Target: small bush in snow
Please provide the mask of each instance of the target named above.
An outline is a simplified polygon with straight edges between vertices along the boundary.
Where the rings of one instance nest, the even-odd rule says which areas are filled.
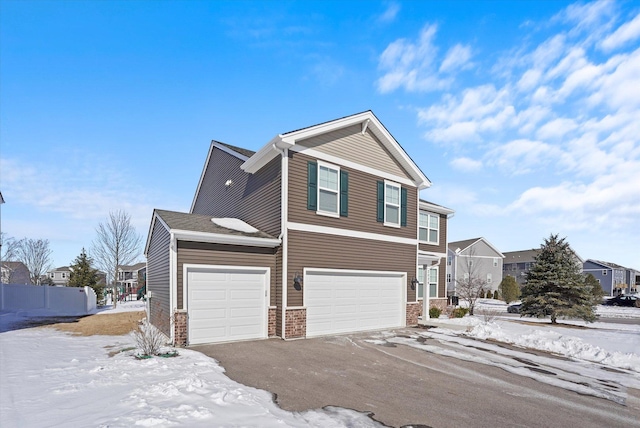
[[[467,308],[457,307],[459,308],[455,308],[452,312],[452,317],[455,318],[463,318],[469,311],[469,309]]]
[[[133,334],[138,348],[143,356],[150,356],[158,354],[161,348],[165,343],[166,339],[163,333],[154,326],[146,321],[144,319]]]
[[[429,317],[432,318],[439,318],[442,310],[436,307],[431,307],[429,310]]]
[[[499,299],[499,295],[498,290],[494,290],[493,295],[493,299],[497,300]]]
[[[483,309],[481,312],[485,324],[488,324],[494,321],[496,317],[499,313],[499,311],[494,309]]]

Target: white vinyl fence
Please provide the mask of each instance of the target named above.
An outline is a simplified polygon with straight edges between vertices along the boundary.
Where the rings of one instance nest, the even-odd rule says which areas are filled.
[[[42,310],[53,313],[60,316],[67,316],[84,315],[92,312],[96,307],[96,295],[93,289],[89,287],[64,287],[8,284],[0,284],[0,310],[7,311],[29,311]]]

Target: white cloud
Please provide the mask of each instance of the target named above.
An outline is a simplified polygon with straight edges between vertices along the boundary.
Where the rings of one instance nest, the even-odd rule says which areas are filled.
[[[468,46],[457,44],[448,51],[439,69],[440,72],[450,72],[455,71],[458,69],[469,69],[473,64],[469,61],[472,55],[471,51],[471,47],[467,45]]]
[[[378,17],[378,21],[381,22],[386,23],[394,21],[396,19],[397,15],[400,10],[400,5],[394,2],[393,2],[391,3],[390,3],[386,10]]]
[[[476,172],[482,169],[482,161],[477,160],[465,157],[461,157],[455,159],[450,162],[450,165],[455,169],[462,172]]]
[[[382,93],[390,92],[402,87],[409,92],[425,92],[445,89],[451,85],[452,79],[447,77],[443,78],[437,75],[435,65],[438,48],[434,45],[433,40],[437,31],[437,25],[433,24],[423,27],[416,42],[411,42],[404,39],[399,39],[389,44],[380,56],[379,61],[379,68],[385,71],[384,75],[378,79],[377,84],[378,91]]]
[[[573,119],[565,118],[558,118],[548,122],[539,128],[536,134],[537,138],[544,140],[552,140],[559,139],[563,137],[568,133],[576,129],[578,126]]]
[[[521,175],[529,173],[537,169],[541,169],[545,168],[547,162],[561,154],[560,150],[553,146],[540,141],[535,141],[523,139],[518,139],[499,146],[488,152],[485,157],[487,165],[496,166],[509,174],[516,175]]]
[[[622,25],[614,32],[605,38],[600,45],[603,50],[613,50],[629,42],[640,38],[640,13],[634,19]]]

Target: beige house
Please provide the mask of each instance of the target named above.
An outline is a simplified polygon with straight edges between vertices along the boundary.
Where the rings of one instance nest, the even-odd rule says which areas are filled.
[[[369,111],[278,135],[256,152],[212,141],[189,214],[154,209],[145,250],[151,321],[179,345],[277,337],[287,339],[416,325],[422,312],[425,293],[430,305],[446,305],[445,274],[447,219],[454,211],[419,198],[419,192],[432,184],[373,113]]]

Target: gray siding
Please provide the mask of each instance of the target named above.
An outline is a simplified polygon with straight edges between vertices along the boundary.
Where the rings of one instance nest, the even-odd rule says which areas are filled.
[[[287,290],[287,306],[302,306],[304,285],[301,290],[296,290],[293,286],[293,275],[298,271],[301,275],[305,267],[317,268],[407,272],[407,301],[411,302],[415,301],[415,291],[411,286],[411,280],[416,276],[416,245],[411,245],[385,242],[297,231],[288,231],[288,269],[286,282]]]
[[[363,136],[361,132],[362,126],[359,124],[324,134],[304,140],[296,142],[305,147],[311,148],[333,156],[351,161],[372,168],[398,176],[406,178],[410,178],[410,176],[385,147],[368,129]],[[366,152],[366,156],[362,155]]]
[[[152,292],[152,297],[150,301],[150,317],[151,323],[157,327],[167,336],[171,337],[170,326],[170,319],[172,315],[170,305],[170,234],[158,220],[154,225],[147,255],[147,289]]]
[[[209,215],[213,217],[232,217],[241,219],[256,228],[273,236],[279,236],[281,225],[281,207],[280,202],[281,190],[281,160],[278,156],[255,174],[247,174],[239,168],[243,161],[221,150],[214,148],[205,171],[201,186],[193,207],[192,213],[196,214]],[[224,185],[229,179],[234,183],[228,187]]]
[[[277,277],[276,266],[275,262],[276,258],[275,253],[277,249],[269,248],[251,247],[228,245],[178,241],[177,270],[177,307],[183,310],[183,268],[184,264],[195,264],[237,266],[269,267],[271,269],[270,284],[270,305],[275,305]]]
[[[349,172],[349,187],[348,194],[349,208],[347,217],[334,218],[319,215],[314,211],[307,209],[307,161],[316,159],[300,153],[290,153],[289,168],[289,186],[288,190],[289,206],[289,221],[366,232],[413,239],[417,239],[417,215],[418,191],[416,187],[402,186],[408,190],[407,212],[407,226],[399,228],[388,227],[376,221],[377,199],[376,181],[382,181],[382,179],[373,175],[343,167],[340,169]]]

